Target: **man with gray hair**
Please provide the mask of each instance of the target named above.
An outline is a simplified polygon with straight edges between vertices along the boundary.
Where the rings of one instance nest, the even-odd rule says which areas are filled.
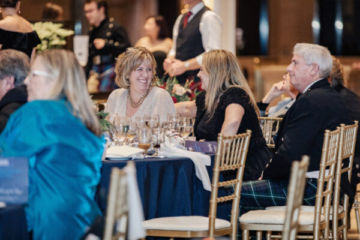
[[[261,209],[270,206],[281,206],[286,205],[287,192],[292,162],[300,160],[303,155],[308,155],[310,159],[304,195],[304,205],[314,205],[317,187],[317,181],[324,137],[324,133],[326,129],[335,130],[341,123],[348,124],[354,123],[341,97],[330,85],[327,79],[330,75],[332,68],[332,56],[327,48],[314,44],[299,43],[295,45],[291,64],[287,67],[290,77],[290,82],[300,93],[294,103],[286,113],[280,125],[275,145],[275,154],[263,174],[261,181],[244,182],[241,193],[241,207],[242,211],[257,208]],[[349,195],[353,194],[348,180],[342,180],[342,189]]]
[[[0,53],[0,134],[5,127],[8,120],[11,114],[17,110],[22,105],[27,102],[27,94],[26,87],[23,83],[25,79],[29,72],[30,66],[29,61],[30,63],[29,57],[25,54],[19,51],[8,49],[10,50],[1,50]]]

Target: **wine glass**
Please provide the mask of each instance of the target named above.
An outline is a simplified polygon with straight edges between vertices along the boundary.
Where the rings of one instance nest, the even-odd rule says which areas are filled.
[[[129,124],[129,128],[127,132],[127,138],[130,144],[132,143],[134,139],[137,134],[137,127],[136,122],[132,121],[130,121]]]
[[[147,116],[139,116],[135,118],[136,124],[138,129],[143,128],[147,127],[146,126],[146,124],[145,117]]]
[[[159,152],[160,144],[164,142],[164,134],[161,128],[154,128],[153,131],[152,139],[152,143],[155,149],[156,149],[156,153],[155,156],[159,156]]]
[[[107,117],[106,116],[106,120],[108,120],[110,124],[109,127],[109,135],[112,141],[117,145],[119,144],[118,133],[117,135],[118,130],[117,126],[118,122],[118,117],[120,116],[116,113],[109,113]]]
[[[141,128],[139,129],[138,130],[138,136],[139,142],[138,147],[145,150],[143,154],[145,159],[147,152],[147,150],[150,148],[151,144],[151,140],[152,136],[151,129],[147,128]]]

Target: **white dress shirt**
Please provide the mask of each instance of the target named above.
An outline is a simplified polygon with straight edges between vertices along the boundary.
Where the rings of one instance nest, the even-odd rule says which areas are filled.
[[[221,42],[222,22],[219,16],[215,12],[211,11],[206,11],[202,16],[200,22],[199,28],[202,38],[202,43],[206,53],[207,52],[216,49],[221,49]],[[181,14],[177,19],[174,25],[173,30],[173,44],[168,56],[176,56],[176,42],[178,34],[180,24],[183,14]],[[195,15],[205,6],[203,2],[200,2],[191,9],[190,10],[192,13],[188,19],[188,24],[192,20]],[[196,57],[196,61],[200,66],[202,62],[202,53]]]

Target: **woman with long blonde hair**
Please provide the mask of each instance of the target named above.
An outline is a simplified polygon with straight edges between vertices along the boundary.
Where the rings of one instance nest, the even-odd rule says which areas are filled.
[[[94,199],[96,188],[100,179],[101,157],[104,150],[104,142],[98,120],[94,112],[89,94],[87,92],[85,77],[83,70],[73,53],[65,50],[51,50],[43,53],[36,58],[31,68],[31,72],[25,81],[28,93],[28,103],[12,114],[3,132],[0,136],[0,155],[4,157],[27,157],[29,161],[29,195],[28,204],[25,208],[28,230],[33,232],[33,239],[79,239],[86,229],[101,212]]]
[[[204,54],[202,64],[198,76],[201,79],[202,87],[205,91],[199,94],[195,101],[176,104],[177,112],[184,116],[192,117],[196,116],[196,123],[194,129],[195,136],[199,140],[204,139],[207,141],[216,141],[219,133],[228,136],[246,132],[247,128],[252,131],[245,171],[244,180],[255,180],[261,177],[262,172],[270,160],[271,156],[270,150],[267,147],[258,121],[259,111],[252,93],[242,73],[235,56],[227,50],[214,50]]]

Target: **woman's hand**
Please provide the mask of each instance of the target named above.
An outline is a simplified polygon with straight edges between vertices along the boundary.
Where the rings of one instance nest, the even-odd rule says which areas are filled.
[[[181,116],[186,117],[195,117],[196,115],[197,108],[196,105],[195,100],[193,101],[189,101],[177,103],[175,103],[176,112]]]
[[[282,94],[286,92],[285,83],[285,81],[281,81],[278,83],[274,84],[270,90],[265,96],[262,100],[263,103],[269,103],[274,99]]]

